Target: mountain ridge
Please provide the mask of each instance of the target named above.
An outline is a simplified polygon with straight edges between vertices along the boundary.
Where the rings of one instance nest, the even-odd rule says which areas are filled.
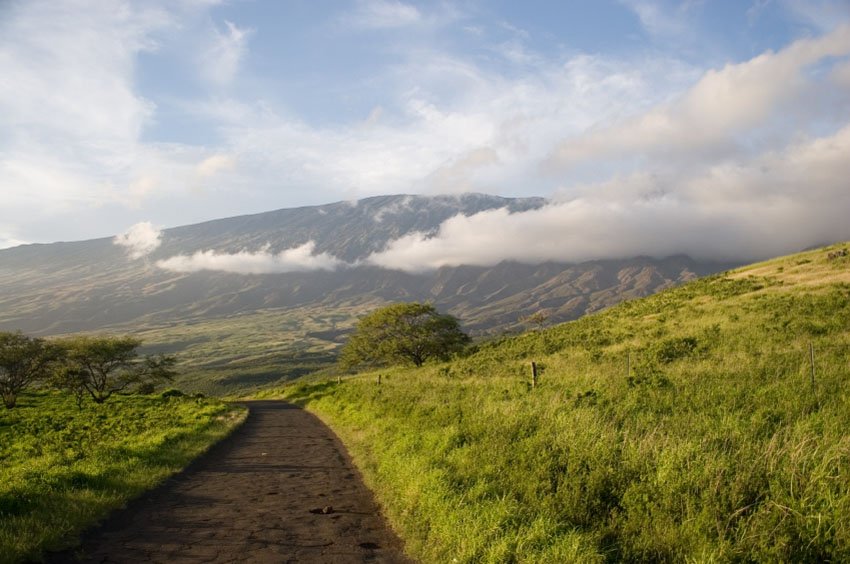
[[[373,307],[396,301],[426,301],[458,317],[466,330],[477,336],[517,329],[528,315],[542,311],[552,323],[569,320],[618,303],[734,266],[727,263],[698,261],[681,254],[666,258],[638,257],[570,263],[545,262],[536,265],[507,260],[492,266],[446,266],[418,274],[364,264],[333,270],[253,274],[214,271],[174,272],[158,267],[156,262],[171,257],[209,251],[231,253],[262,250],[275,254],[313,241],[315,254],[326,253],[352,264],[384,249],[391,241],[412,233],[435,233],[444,221],[459,214],[468,215],[505,207],[514,212],[539,208],[547,202],[542,198],[515,199],[476,194],[457,196],[380,196],[359,201],[293,208],[216,220],[162,230],[162,243],[144,258],[133,260],[109,238],[0,249],[0,330],[17,330],[45,336],[79,332],[154,332],[147,341],[171,350],[170,341],[182,339],[176,328],[185,325],[203,333],[204,324],[219,326],[233,318],[246,334],[251,331],[251,317],[272,324],[268,334],[273,339],[275,327],[290,327],[291,349],[312,350],[331,355],[358,315]],[[228,338],[223,328],[216,338]],[[192,347],[198,336],[186,340]],[[207,349],[204,355],[219,354]]]

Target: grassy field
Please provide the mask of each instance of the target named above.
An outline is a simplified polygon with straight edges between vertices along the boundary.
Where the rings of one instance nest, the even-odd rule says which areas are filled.
[[[0,409],[0,562],[16,562],[38,558],[42,551],[73,545],[79,533],[131,499],[162,481],[227,434],[244,419],[245,410],[215,400],[166,394],[154,396],[117,396],[101,406],[88,401],[80,410],[71,395],[52,392],[41,392],[21,395],[18,407],[8,410]]]
[[[338,348],[358,317],[374,306],[362,305],[329,310],[316,306],[287,309],[276,309],[166,325],[118,326],[109,331],[121,334],[128,333],[143,340],[143,352],[175,354],[178,358],[180,375],[176,383],[181,389],[219,396],[237,393],[243,394],[277,383],[282,383],[333,365]]]
[[[779,259],[711,277],[560,326],[481,344],[467,357],[418,369],[393,369],[336,380],[301,382],[277,391],[317,412],[343,439],[413,556],[427,562],[850,562],[850,257],[828,258],[837,246]],[[542,370],[537,388],[530,385],[531,360]]]

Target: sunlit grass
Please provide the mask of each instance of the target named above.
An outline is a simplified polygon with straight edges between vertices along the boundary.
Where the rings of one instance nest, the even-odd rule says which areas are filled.
[[[474,353],[453,362],[419,369],[387,369],[377,385],[377,373],[288,386],[281,392],[321,415],[342,437],[413,555],[427,562],[633,562],[690,561],[825,562],[850,561],[850,305],[849,260],[829,260],[827,248],[715,276],[558,327],[481,344]],[[530,361],[543,367],[538,388],[530,386]],[[810,345],[815,352],[815,374],[812,380]]]
[[[23,395],[17,408],[0,411],[0,562],[14,562],[38,558],[42,551],[72,545],[81,531],[183,467],[190,461],[228,433],[244,418],[245,410],[216,400],[179,396],[118,396],[103,404],[87,403],[79,410],[73,398],[65,394],[44,392]]]

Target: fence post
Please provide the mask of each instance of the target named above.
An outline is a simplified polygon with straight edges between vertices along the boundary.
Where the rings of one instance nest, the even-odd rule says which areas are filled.
[[[379,374],[378,373],[377,380],[377,384],[381,385],[381,376],[383,375]]]
[[[338,375],[337,378],[337,384],[341,384],[341,375]]]
[[[811,383],[812,391],[813,395],[816,395],[815,380],[815,358],[814,354],[813,343],[810,342],[809,349],[810,354],[811,376]]]
[[[631,353],[632,352],[628,351],[627,360],[627,377],[630,377],[631,373]]]
[[[537,384],[538,376],[538,372],[536,363],[533,360],[531,363],[531,372],[532,378],[531,382],[532,388],[535,388]]]

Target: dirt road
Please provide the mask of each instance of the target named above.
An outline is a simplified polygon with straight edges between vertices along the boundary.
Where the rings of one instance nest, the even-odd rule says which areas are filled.
[[[84,536],[81,548],[49,557],[48,562],[132,562],[197,563],[205,562],[390,563],[411,562],[402,554],[400,541],[387,526],[339,440],[315,416],[282,401],[249,401],[250,415],[242,427],[177,476],[109,518],[104,525]]]

